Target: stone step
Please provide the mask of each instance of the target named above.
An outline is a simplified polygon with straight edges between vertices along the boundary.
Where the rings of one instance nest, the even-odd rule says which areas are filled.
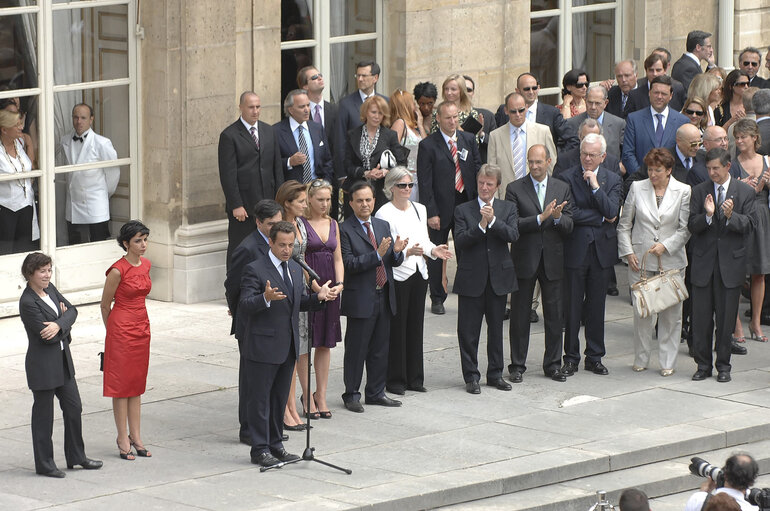
[[[493,511],[497,510],[518,511],[586,511],[596,502],[596,491],[606,491],[608,500],[616,506],[622,490],[632,487],[640,489],[646,493],[650,499],[660,498],[660,505],[652,506],[656,511],[670,509],[682,509],[689,496],[699,487],[703,479],[690,474],[688,467],[691,456],[698,456],[720,467],[730,455],[738,451],[750,453],[758,463],[761,475],[770,473],[770,440],[766,440],[698,453],[619,470],[611,470],[603,473],[575,479],[490,498],[435,508],[441,510]],[[763,487],[770,483],[770,477],[758,478],[756,486]]]

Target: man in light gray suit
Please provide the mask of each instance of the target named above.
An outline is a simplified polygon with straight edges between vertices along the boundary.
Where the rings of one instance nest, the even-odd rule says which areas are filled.
[[[567,122],[569,132],[577,136],[578,128],[583,121],[589,117],[595,120],[601,125],[603,135],[607,143],[607,153],[611,154],[619,158],[621,157],[621,145],[626,124],[624,119],[604,111],[608,104],[608,94],[607,89],[600,85],[594,85],[589,88],[586,97],[586,112],[580,114],[571,118]]]

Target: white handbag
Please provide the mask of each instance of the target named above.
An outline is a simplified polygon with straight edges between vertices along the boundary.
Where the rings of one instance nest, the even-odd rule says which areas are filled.
[[[391,169],[397,165],[397,161],[395,155],[389,149],[385,149],[381,154],[380,163],[380,169]]]
[[[660,255],[658,257],[658,273],[650,277],[644,278],[645,273],[647,252],[642,258],[641,271],[642,278],[631,287],[636,311],[640,318],[646,318],[669,308],[683,301],[689,297],[682,273],[677,269],[662,271]]]

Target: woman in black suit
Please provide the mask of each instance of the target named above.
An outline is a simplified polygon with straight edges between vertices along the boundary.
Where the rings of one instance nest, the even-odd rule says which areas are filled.
[[[346,145],[344,165],[347,175],[344,190],[348,191],[355,181],[366,179],[375,187],[375,207],[373,213],[389,201],[383,192],[384,184],[384,179],[389,169],[380,167],[381,155],[386,149],[390,150],[394,156],[398,165],[406,165],[409,151],[399,144],[397,133],[387,127],[390,123],[390,111],[387,102],[381,97],[375,95],[368,98],[362,105],[360,111],[360,119],[364,124],[349,131]]]
[[[19,310],[29,341],[25,364],[28,386],[32,390],[34,400],[31,419],[31,424],[36,472],[41,475],[60,478],[65,477],[65,473],[59,470],[54,461],[52,440],[53,418],[53,396],[58,397],[63,415],[65,456],[68,469],[78,465],[86,469],[100,469],[103,462],[87,458],[84,451],[81,420],[82,407],[78,389],[74,378],[75,372],[69,345],[71,341],[70,330],[77,317],[77,310],[58,291],[50,282],[52,261],[49,256],[36,251],[26,256],[21,269],[27,285],[19,301]]]

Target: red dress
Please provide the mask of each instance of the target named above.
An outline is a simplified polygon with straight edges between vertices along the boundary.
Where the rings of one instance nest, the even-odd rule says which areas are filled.
[[[104,358],[103,395],[107,397],[124,398],[138,396],[145,392],[149,361],[150,327],[145,302],[145,298],[151,290],[150,270],[151,262],[142,257],[140,266],[134,267],[124,257],[111,266],[107,273],[114,267],[121,273],[121,279],[115,293],[114,304],[107,321]]]

